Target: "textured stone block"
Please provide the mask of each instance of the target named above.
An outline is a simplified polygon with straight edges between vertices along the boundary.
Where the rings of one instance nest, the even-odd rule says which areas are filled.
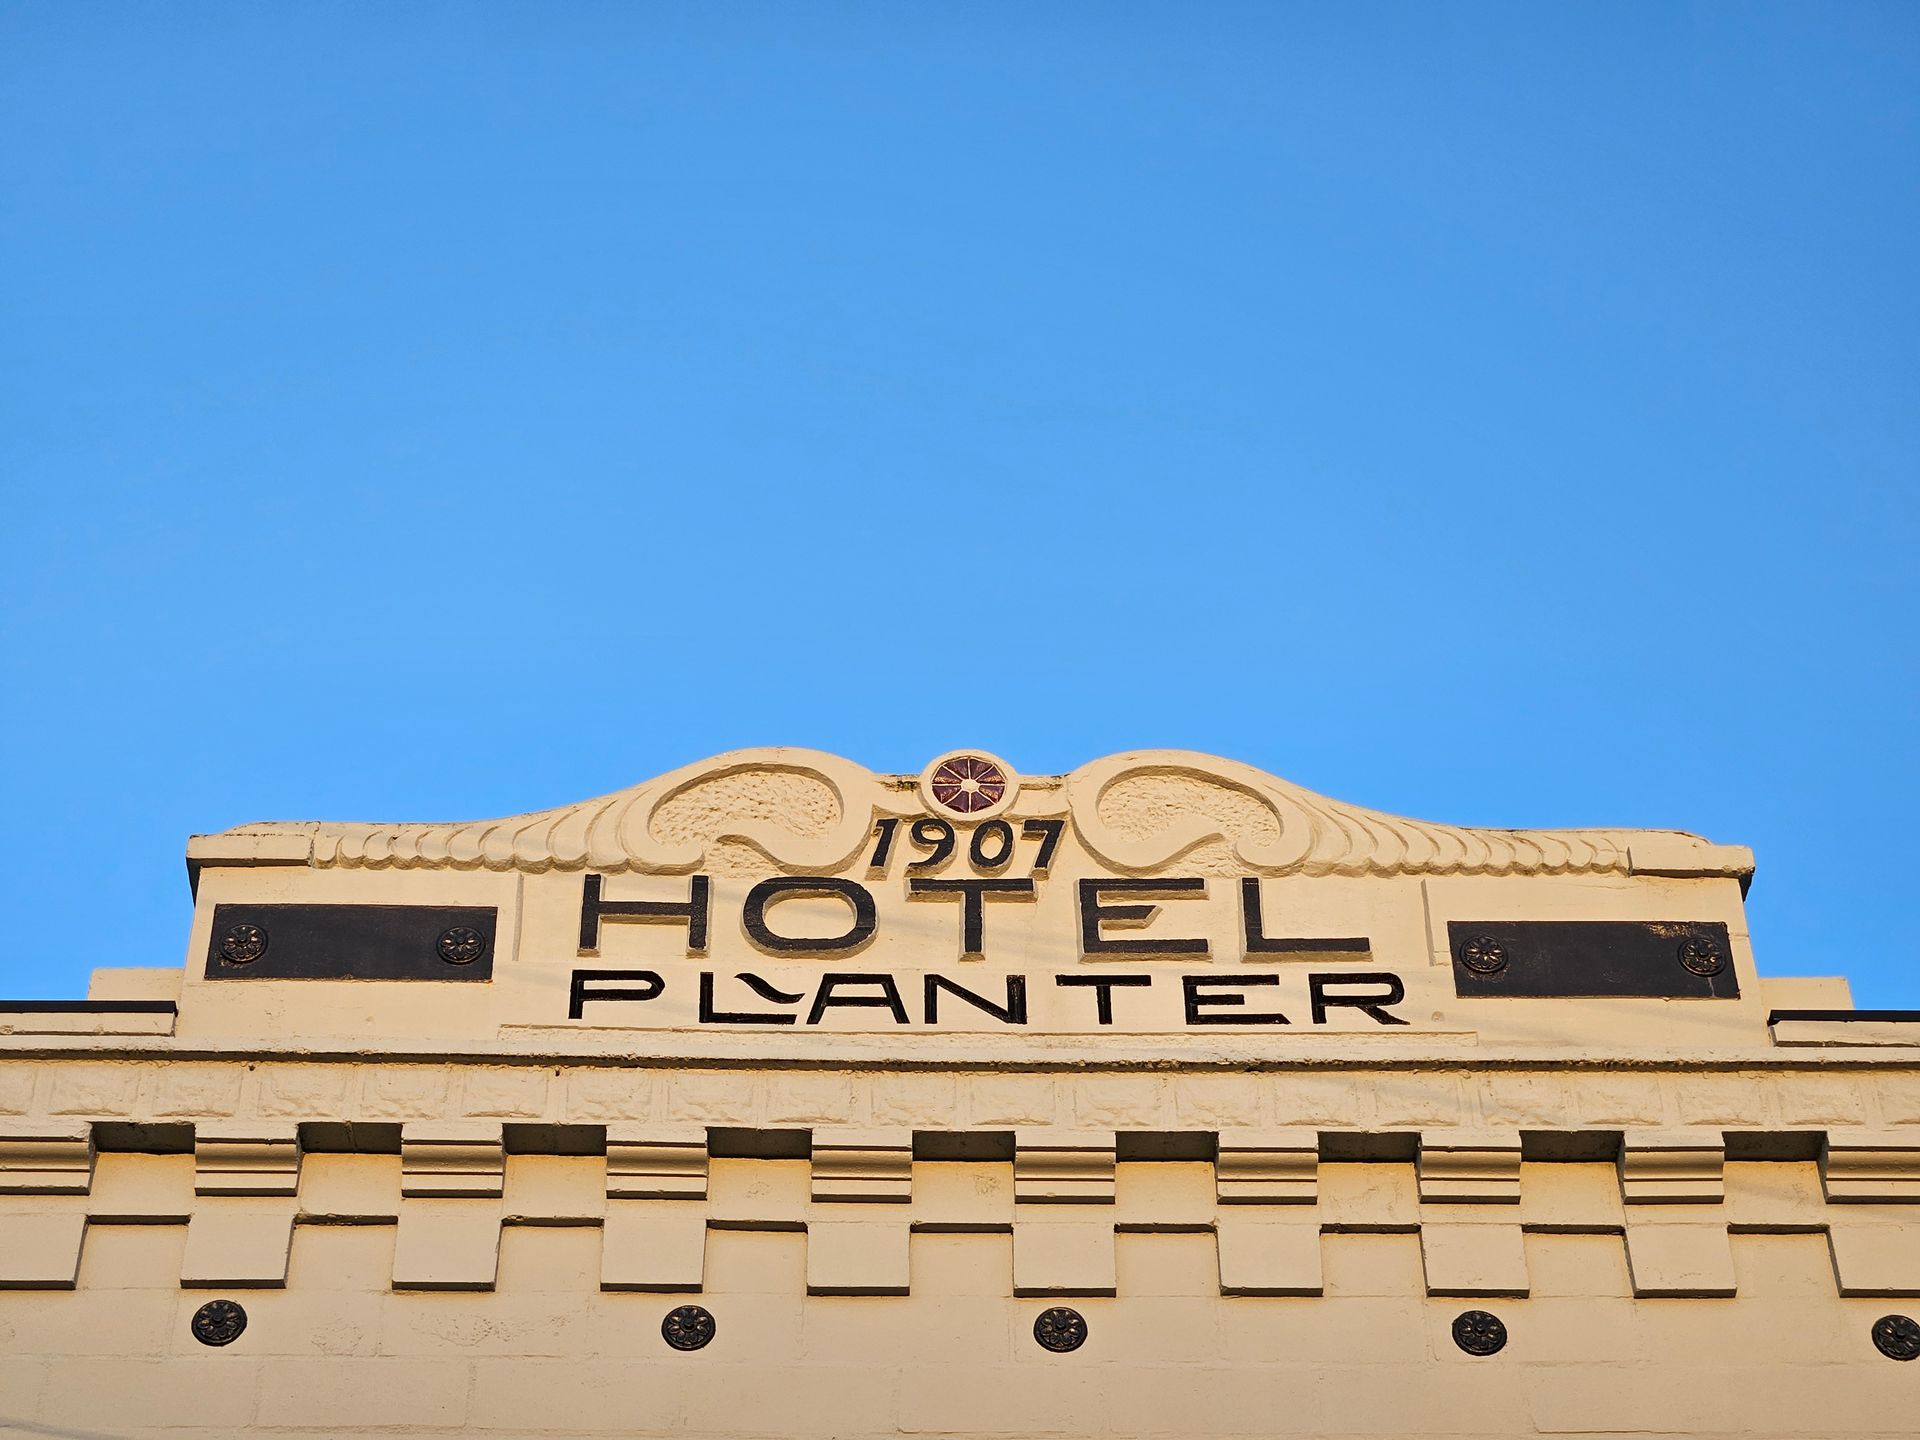
[[[189,1219],[181,1273],[182,1286],[280,1287],[285,1285],[294,1223],[294,1207],[290,1201],[266,1201],[234,1198],[202,1200]]]
[[[463,1077],[463,1112],[470,1116],[525,1120],[543,1119],[548,1113],[553,1071],[545,1066],[500,1066],[467,1070]]]
[[[909,1290],[909,1225],[905,1219],[873,1219],[811,1221],[808,1228],[807,1291],[815,1295],[906,1295]]]
[[[393,1282],[395,1289],[464,1290],[491,1290],[496,1282],[501,1227],[499,1204],[478,1200],[409,1200],[402,1205],[395,1245]]]
[[[1239,1296],[1311,1296],[1323,1294],[1320,1226],[1312,1219],[1275,1220],[1249,1211],[1222,1214],[1217,1225],[1218,1264],[1221,1294]]]
[[[449,1114],[448,1093],[453,1073],[446,1067],[434,1065],[369,1065],[360,1068],[360,1096],[353,1120],[408,1121]]]
[[[0,1067],[0,1116],[22,1116],[34,1112],[33,1098],[37,1088],[39,1066],[13,1064]]]
[[[342,1120],[349,1119],[350,1101],[357,1079],[352,1067],[340,1064],[326,1065],[273,1064],[259,1067],[243,1090],[247,1113],[267,1118],[283,1118],[298,1121],[321,1120]]]
[[[599,1221],[604,1215],[607,1202],[605,1164],[599,1156],[531,1154],[516,1154],[507,1156],[502,1214],[513,1223],[536,1225],[580,1225]]]
[[[1117,1287],[1114,1229],[1109,1221],[1034,1221],[1016,1222],[1013,1234],[1014,1291],[1017,1296],[1114,1295]]]
[[[766,1120],[773,1125],[847,1125],[852,1121],[854,1108],[852,1087],[846,1076],[788,1073],[769,1079],[766,1098]]]
[[[571,1122],[643,1123],[653,1116],[657,1099],[658,1081],[655,1075],[629,1067],[584,1067],[567,1070],[564,1076],[564,1117]]]
[[[763,1079],[759,1074],[685,1071],[662,1076],[659,1083],[662,1090],[660,1113],[668,1123],[678,1125],[693,1123],[721,1126],[749,1126],[756,1123],[760,1114]]]
[[[1639,1297],[1677,1296],[1710,1297],[1735,1295],[1736,1279],[1728,1233],[1724,1223],[1629,1223],[1626,1230],[1626,1247],[1634,1294]]]
[[[1523,1233],[1518,1224],[1474,1223],[1455,1224],[1423,1223],[1420,1235],[1427,1294],[1433,1296],[1524,1296],[1530,1292]]]
[[[82,1210],[0,1213],[0,1289],[71,1289],[75,1287],[88,1218]]]
[[[52,1114],[91,1117],[127,1116],[135,1113],[143,1072],[139,1067],[125,1064],[65,1064],[53,1069],[48,1107]]]
[[[991,1129],[1052,1123],[1066,1111],[1054,1080],[1042,1075],[1028,1076],[981,1076],[970,1079],[965,1088],[970,1127]]]
[[[301,1217],[306,1220],[357,1223],[397,1220],[401,1208],[401,1156],[378,1154],[310,1154],[303,1160],[299,1194]]]
[[[195,1205],[193,1156],[180,1154],[143,1154],[111,1152],[96,1156],[93,1182],[87,1203],[87,1210],[95,1222],[185,1224]]]
[[[176,1064],[148,1071],[149,1081],[146,1091],[146,1111],[152,1115],[162,1117],[230,1116],[238,1109],[245,1070],[244,1066],[229,1064]]]
[[[916,1163],[913,1214],[915,1229],[954,1232],[1005,1231],[1014,1217],[1012,1164],[1004,1162],[939,1162]]]
[[[1122,1129],[1132,1131],[1164,1130],[1174,1122],[1167,1081],[1157,1075],[1138,1076],[1105,1076],[1080,1080],[1074,1085],[1076,1123],[1091,1130]]]
[[[956,1081],[952,1076],[904,1074],[875,1077],[867,1085],[871,1118],[876,1125],[934,1129],[952,1125],[958,1114]]]
[[[1897,1225],[1881,1224],[1853,1225],[1836,1222],[1829,1231],[1829,1242],[1840,1295],[1849,1296],[1920,1296],[1920,1225]]]
[[[703,1286],[707,1225],[698,1208],[662,1202],[610,1201],[604,1223],[600,1283],[602,1289],[666,1292],[698,1292]]]

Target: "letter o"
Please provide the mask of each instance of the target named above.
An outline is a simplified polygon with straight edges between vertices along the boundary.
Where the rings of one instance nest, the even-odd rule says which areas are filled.
[[[748,893],[743,907],[742,924],[748,938],[755,947],[769,954],[847,954],[861,949],[873,938],[877,925],[875,902],[870,892],[857,882],[839,877],[787,876],[760,881]],[[780,900],[805,897],[842,899],[851,907],[851,925],[842,935],[823,937],[788,936],[777,933],[767,924],[768,911]]]

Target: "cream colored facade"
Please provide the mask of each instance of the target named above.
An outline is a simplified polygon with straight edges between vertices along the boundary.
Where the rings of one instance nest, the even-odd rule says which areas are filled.
[[[445,825],[268,824],[191,840],[196,912],[183,968],[99,971],[86,1004],[0,1007],[0,1433],[80,1435],[409,1434],[784,1436],[1912,1436],[1919,1428],[1920,1276],[1920,1015],[1852,1011],[1843,980],[1759,978],[1743,920],[1749,852],[1666,831],[1475,831],[1365,812],[1214,757],[1143,751],[1036,778],[973,750],[896,777],[813,752],[775,748],[724,756],[599,800],[500,821]]]

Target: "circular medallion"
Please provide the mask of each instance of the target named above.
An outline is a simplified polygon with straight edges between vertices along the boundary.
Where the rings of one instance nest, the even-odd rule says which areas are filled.
[[[1490,976],[1504,971],[1508,964],[1508,955],[1503,945],[1493,937],[1480,936],[1470,938],[1463,943],[1460,950],[1460,962],[1470,971],[1476,974]]]
[[[1502,1321],[1488,1311],[1470,1310],[1461,1314],[1452,1322],[1451,1331],[1456,1345],[1466,1353],[1478,1356],[1489,1356],[1501,1350],[1507,1342],[1507,1331]]]
[[[1010,806],[1018,787],[1012,768],[992,755],[980,751],[962,750],[939,756],[924,772],[921,786],[924,798],[934,811],[971,819],[984,819]]]
[[[691,1351],[701,1349],[713,1340],[717,1328],[714,1316],[705,1308],[695,1305],[684,1305],[671,1310],[662,1321],[661,1332],[667,1344],[676,1350]]]
[[[1034,1319],[1033,1332],[1036,1342],[1049,1351],[1064,1353],[1078,1349],[1088,1338],[1087,1323],[1078,1311],[1067,1307],[1053,1307],[1042,1312]]]
[[[453,926],[442,932],[438,938],[436,947],[439,955],[446,963],[457,965],[471,964],[485,953],[485,942],[479,932],[468,926]]]
[[[1726,957],[1715,944],[1705,939],[1690,937],[1681,943],[1678,954],[1680,962],[1684,968],[1693,974],[1705,978],[1719,974],[1726,966]]]
[[[217,1347],[233,1343],[247,1327],[247,1316],[243,1307],[234,1301],[220,1299],[210,1301],[198,1308],[191,1319],[190,1327],[194,1338],[204,1345]]]
[[[1900,1361],[1911,1361],[1920,1357],[1920,1323],[1905,1315],[1891,1314],[1882,1317],[1874,1323],[1871,1333],[1874,1345],[1885,1357]]]
[[[248,964],[260,958],[266,951],[268,943],[267,934],[263,928],[249,923],[240,923],[230,926],[220,943],[220,953],[227,962],[234,964]]]

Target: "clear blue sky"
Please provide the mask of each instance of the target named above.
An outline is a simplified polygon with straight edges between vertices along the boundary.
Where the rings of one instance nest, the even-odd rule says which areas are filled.
[[[1763,972],[1851,974],[1861,1005],[1920,1006],[1913,904],[1920,444],[1920,8],[1909,4],[1220,5],[78,4],[0,4],[1,773],[6,819],[0,995],[78,996],[92,965],[178,964],[186,936],[185,836],[257,818],[435,819],[498,814],[596,795],[728,747],[796,742],[907,771],[951,745],[985,744],[1031,772],[1162,744],[1228,754],[1350,801],[1466,824],[1680,826],[1757,849],[1751,917]]]

